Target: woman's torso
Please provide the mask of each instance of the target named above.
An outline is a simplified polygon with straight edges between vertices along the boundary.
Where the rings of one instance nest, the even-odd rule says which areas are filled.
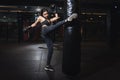
[[[44,17],[41,17],[41,23],[42,27],[46,27],[50,25],[51,24],[49,19],[45,19]]]

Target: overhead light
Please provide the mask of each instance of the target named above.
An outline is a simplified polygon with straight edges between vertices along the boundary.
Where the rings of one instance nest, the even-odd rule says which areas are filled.
[[[8,18],[5,16],[3,16],[3,18]]]
[[[59,7],[60,11],[62,8],[63,7]]]
[[[41,10],[40,6],[39,8],[38,6],[36,9],[37,12],[40,12]]]
[[[113,6],[116,8],[118,8],[118,6]]]
[[[27,8],[27,6],[24,7]]]

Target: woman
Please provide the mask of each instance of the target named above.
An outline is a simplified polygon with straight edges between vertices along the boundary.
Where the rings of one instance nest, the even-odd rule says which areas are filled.
[[[50,39],[50,34],[51,32],[65,23],[71,21],[76,18],[77,18],[77,14],[75,13],[71,15],[71,16],[64,20],[58,22],[54,24],[50,24],[52,23],[60,18],[57,13],[55,13],[55,17],[49,19],[49,15],[48,10],[44,8],[43,10],[42,8],[40,15],[34,23],[30,26],[29,27],[29,28],[37,26],[40,22],[41,23],[42,29],[41,35],[42,37],[45,41],[47,45],[48,50],[47,63],[45,68],[43,69],[50,71],[54,71],[54,70],[51,65],[52,64],[50,64],[53,52],[53,42],[51,38]]]

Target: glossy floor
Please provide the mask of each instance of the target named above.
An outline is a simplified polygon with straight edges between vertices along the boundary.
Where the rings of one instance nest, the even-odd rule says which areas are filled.
[[[117,49],[115,48],[111,50],[107,45],[105,42],[85,42],[81,43],[81,73],[74,77],[69,77],[62,73],[62,67],[61,69],[62,61],[62,43],[56,43],[54,48],[54,52],[52,60],[52,64],[55,69],[55,72],[47,72],[43,69],[45,65],[46,61],[47,53],[47,49],[45,44],[43,43],[1,43],[0,46],[0,80],[120,80],[119,73],[120,75],[120,68],[119,70],[120,65],[119,52],[119,46]]]

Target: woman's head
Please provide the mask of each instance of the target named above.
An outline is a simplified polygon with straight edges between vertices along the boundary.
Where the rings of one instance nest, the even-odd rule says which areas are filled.
[[[48,18],[49,14],[47,9],[45,8],[44,7],[41,11],[40,15],[46,18]]]

